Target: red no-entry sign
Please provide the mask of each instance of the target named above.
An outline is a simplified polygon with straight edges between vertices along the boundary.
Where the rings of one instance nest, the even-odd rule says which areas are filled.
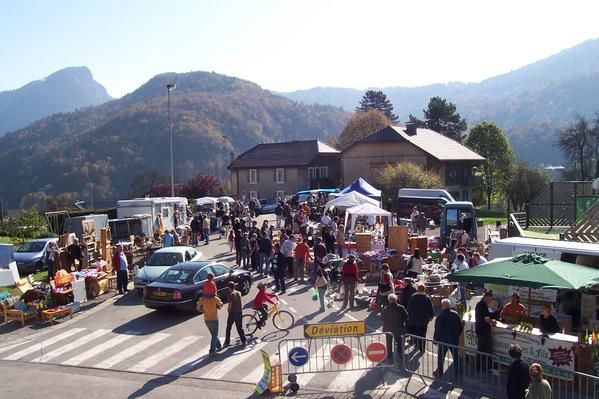
[[[347,345],[343,344],[339,344],[334,346],[331,350],[331,360],[335,363],[342,365],[347,363],[351,360],[352,356],[352,352],[351,348]]]
[[[371,342],[366,349],[366,355],[369,360],[375,363],[378,363],[386,359],[387,355],[387,350],[386,346],[380,342]]]

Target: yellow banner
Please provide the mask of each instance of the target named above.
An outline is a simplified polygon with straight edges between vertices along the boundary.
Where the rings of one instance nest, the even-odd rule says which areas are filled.
[[[304,325],[304,334],[305,338],[329,337],[344,336],[351,336],[362,335],[366,333],[365,321],[356,321],[352,322],[324,323],[310,324]]]

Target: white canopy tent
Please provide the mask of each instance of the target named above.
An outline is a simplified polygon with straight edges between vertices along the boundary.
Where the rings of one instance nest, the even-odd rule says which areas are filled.
[[[376,207],[378,205],[378,201],[355,191],[342,195],[326,203],[325,208],[325,212],[330,209],[334,207],[343,208],[350,208],[358,205],[365,204],[371,204]]]
[[[207,205],[211,205],[214,207],[216,207],[216,203],[218,202],[218,199],[214,197],[203,197],[196,199],[196,205],[199,206]]]
[[[345,226],[347,226],[347,220],[349,215],[352,214],[351,225],[350,231],[354,229],[356,220],[358,216],[371,216],[376,217],[378,216],[383,217],[387,217],[390,225],[392,222],[392,214],[389,212],[377,206],[370,203],[364,203],[347,209],[345,219]]]
[[[232,197],[228,196],[222,196],[217,199],[217,201],[222,203],[225,204],[230,204],[235,203],[235,201]]]

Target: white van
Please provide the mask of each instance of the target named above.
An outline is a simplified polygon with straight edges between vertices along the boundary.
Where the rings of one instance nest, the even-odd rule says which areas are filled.
[[[549,259],[560,260],[572,263],[599,268],[599,243],[586,243],[519,237],[511,237],[494,242],[489,249],[489,260],[504,257],[512,257],[527,252],[532,252]]]
[[[153,224],[157,214],[161,214],[164,230],[171,230],[176,228],[175,221],[175,211],[178,211],[179,216],[178,225],[187,224],[190,222],[187,213],[188,202],[186,198],[180,197],[148,197],[146,198],[139,198],[128,200],[121,200],[117,201],[117,218],[120,219],[135,217],[142,215],[150,215]]]

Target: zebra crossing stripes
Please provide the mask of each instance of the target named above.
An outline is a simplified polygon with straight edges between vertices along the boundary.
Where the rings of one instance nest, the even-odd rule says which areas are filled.
[[[153,347],[170,336],[170,334],[156,333],[131,346],[96,364],[92,366],[101,369],[110,369],[116,365],[128,359],[145,350]]]
[[[164,372],[164,374],[169,375],[173,375],[180,376],[189,372],[199,365],[203,361],[205,360],[209,353],[210,343],[200,350],[196,352],[173,367]]]
[[[121,344],[130,339],[134,337],[138,333],[130,331],[123,333],[116,336],[100,344],[95,346],[90,349],[75,356],[67,360],[62,362],[61,364],[66,365],[78,365],[100,354],[109,349]]]
[[[86,329],[82,328],[74,328],[63,333],[41,342],[36,344],[34,344],[19,351],[3,358],[3,360],[18,360],[23,358],[34,353],[34,352],[43,350],[45,346],[57,343],[66,339],[72,336],[80,333]]]
[[[133,372],[145,372],[152,367],[156,365],[160,362],[183,350],[200,339],[200,337],[196,336],[189,336],[183,338],[168,346],[153,355],[152,355],[141,361],[135,365],[129,368],[128,371]]]
[[[208,372],[201,374],[201,378],[210,379],[222,379],[225,375],[248,359],[253,356],[257,359],[256,362],[262,361],[259,359],[260,354],[259,350],[266,346],[267,342],[259,342],[255,344],[248,344],[245,351],[236,352],[233,356],[229,356],[226,362],[223,362],[209,370]]]
[[[66,353],[79,347],[87,344],[111,332],[109,330],[103,329],[99,329],[88,334],[72,342],[57,348],[34,359],[30,362],[37,362],[46,363]]]

